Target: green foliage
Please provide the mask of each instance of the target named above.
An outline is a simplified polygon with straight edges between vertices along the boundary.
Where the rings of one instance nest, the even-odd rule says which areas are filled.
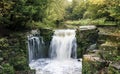
[[[83,60],[83,66],[82,73],[85,74],[100,74],[98,73],[102,74],[100,73],[107,74],[119,74],[120,72],[120,71],[116,69],[111,66],[106,67],[106,66],[104,65],[108,63],[100,62],[96,61],[98,62],[90,61]]]
[[[23,56],[26,54],[22,55],[18,54],[15,58],[11,59],[10,63],[12,63],[12,65],[13,65],[15,70],[18,71],[27,70],[28,68],[28,64],[27,66],[28,62],[27,64],[27,58]],[[12,62],[15,61],[15,63]],[[21,56],[21,57],[20,58],[20,56]]]
[[[1,38],[0,41],[1,45],[0,43],[0,52],[1,50],[0,55],[1,61],[0,59],[0,64],[2,68],[2,71],[0,73],[5,74],[14,74],[14,69],[12,65],[9,64],[11,63],[7,63],[8,61],[9,56],[8,55],[9,52],[8,47],[9,47],[8,40],[5,38]]]
[[[106,3],[108,7],[108,12],[109,12],[111,17],[115,18],[115,20],[120,20],[120,12],[119,14],[120,10],[120,1],[118,0],[108,0],[108,3],[106,0]]]
[[[104,22],[102,23],[100,23],[101,24],[106,25],[106,22],[108,22],[107,25],[112,24],[117,25],[119,25],[120,24],[119,20],[120,22],[120,12],[119,14],[120,10],[120,1],[118,0],[79,0],[81,1],[77,0],[73,0],[72,6],[69,7],[67,11],[68,17],[65,19],[70,20],[79,20],[84,19],[82,20],[90,19],[94,21],[90,22],[92,21],[88,21],[89,23],[94,25],[95,24],[100,24],[98,20],[95,19],[100,19],[105,18]],[[82,22],[81,24],[83,24]],[[105,21],[105,24],[104,23]],[[111,23],[112,22],[114,23]]]
[[[83,15],[86,10],[86,2],[85,2],[82,0],[81,0],[80,4],[76,5],[73,9],[71,17],[72,15],[73,18],[71,19],[82,19],[83,17]]]
[[[3,27],[8,28],[12,30],[20,30],[24,28],[33,29],[34,27],[34,23],[32,22],[35,22],[42,23],[38,25],[40,25],[39,28],[41,25],[41,24],[46,26],[46,25],[52,27],[53,27],[53,24],[55,24],[56,19],[57,20],[63,20],[65,15],[65,9],[67,5],[67,1],[63,0],[16,0],[18,1],[10,0],[2,0],[0,3],[0,11],[1,9],[0,18],[0,27]]]
[[[119,74],[120,72],[119,70],[117,70],[114,68],[110,66],[108,69],[108,74]]]
[[[111,49],[113,50],[105,51],[105,50],[99,53],[99,55],[100,55],[102,59],[112,61],[119,61],[120,59],[120,54],[119,56],[117,52],[119,52],[119,51],[115,49]]]
[[[7,44],[8,40],[5,38],[0,38],[0,48],[2,49],[4,47],[8,47],[8,42]]]
[[[27,28],[31,29],[29,28],[33,29],[46,28],[52,28],[52,29],[56,27],[56,24],[55,26],[54,22],[46,20],[44,20],[44,23],[40,22],[34,22],[36,21],[28,22],[26,23],[27,27]]]
[[[65,18],[73,20],[75,20],[83,18],[83,15],[86,10],[86,2],[83,1],[85,0],[81,0],[81,2],[78,1],[80,0],[73,0],[72,5],[67,8],[66,11],[66,15],[68,16],[65,16]]]
[[[51,3],[48,4],[50,4],[46,11],[47,15],[47,18],[45,18],[51,21],[60,20],[64,18],[66,5],[65,2],[67,1],[63,0],[51,0]]]
[[[27,54],[28,54],[26,44],[26,38],[25,33],[21,33],[19,32],[17,33],[11,33],[8,38],[0,38],[0,74],[2,71],[2,74],[15,74],[14,71],[26,70],[30,69],[28,68],[28,64],[27,57],[28,57]]]
[[[100,21],[94,19],[99,19],[106,18],[104,22],[112,22],[114,21],[116,23],[112,23],[113,24],[115,24],[119,25],[120,23],[120,1],[118,0],[73,0],[72,5],[71,3],[69,7],[69,3],[67,3],[67,0],[16,0],[18,1],[12,0],[2,0],[0,3],[0,27],[6,27],[12,30],[20,30],[24,28],[34,28],[34,23],[32,22],[45,23],[43,25],[53,27],[53,24],[57,24],[54,22],[57,20],[63,20],[65,19],[70,20],[74,20],[87,19],[96,20],[89,23],[92,24],[99,24]],[[102,21],[100,24],[104,24]],[[111,23],[108,23],[108,24],[112,24]],[[39,24],[40,25],[41,27],[41,24]],[[83,24],[82,22],[81,24]]]
[[[116,60],[119,61],[120,59],[120,55],[116,57]]]
[[[3,68],[1,73],[0,71],[0,73],[5,74],[15,74],[14,71],[13,65],[12,67],[9,63],[3,63],[2,66]]]
[[[5,0],[1,0],[3,1],[0,1],[0,26],[5,26],[9,24],[10,22],[9,18],[10,14],[9,14],[11,11],[12,7],[14,4],[12,1],[8,0],[9,1]]]
[[[97,19],[102,18],[108,16],[106,9],[106,5],[104,4],[98,4],[94,3],[96,4],[89,2],[88,5],[86,12],[84,13],[84,17],[83,18]]]
[[[89,62],[85,62],[84,60],[83,65],[82,74],[91,74],[91,70],[90,63]]]
[[[97,72],[101,69],[105,67],[102,67],[103,64],[99,62],[87,61],[83,60],[83,65],[82,74],[99,74]]]

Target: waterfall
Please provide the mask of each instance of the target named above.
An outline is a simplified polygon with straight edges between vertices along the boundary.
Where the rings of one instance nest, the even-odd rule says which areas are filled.
[[[75,30],[55,30],[55,32],[52,39],[50,47],[50,53],[49,53],[51,58],[53,59],[57,59],[61,60],[70,59],[72,57],[73,58],[77,58],[76,49],[77,46],[76,41],[75,34]]]
[[[68,29],[66,30],[55,30],[54,34],[52,38],[50,46],[49,53],[48,53],[50,58],[44,58],[43,56],[44,54],[43,49],[44,51],[43,45],[44,47],[44,43],[41,36],[37,35],[28,36],[28,41],[29,57],[29,61],[30,61],[29,65],[31,69],[35,69],[36,70],[36,74],[82,74],[82,62],[77,60],[77,53],[76,53],[77,51],[76,46],[77,48],[76,39],[75,34],[76,36],[75,30],[72,30]]]
[[[43,58],[44,56],[44,49],[43,51],[44,44],[43,39],[40,35],[39,37],[39,34],[30,34],[28,37],[28,43],[29,57],[29,63],[36,60],[40,58]]]

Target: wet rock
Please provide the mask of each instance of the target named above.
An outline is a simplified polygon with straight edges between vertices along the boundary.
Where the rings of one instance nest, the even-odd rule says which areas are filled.
[[[83,60],[80,58],[77,60],[81,62]]]
[[[96,43],[91,45],[86,49],[88,50],[92,50],[96,49],[97,45]]]

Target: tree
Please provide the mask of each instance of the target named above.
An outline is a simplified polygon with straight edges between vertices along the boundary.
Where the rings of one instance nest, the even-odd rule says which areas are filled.
[[[67,7],[67,3],[66,0],[52,0],[49,6],[46,11],[47,13],[47,18],[45,18],[52,21],[59,20],[63,20],[65,15],[65,8]]]
[[[67,17],[68,16],[67,18],[74,20],[81,19],[83,18],[83,15],[86,10],[86,6],[87,2],[83,0],[73,0],[72,5],[67,8],[66,11],[67,9],[67,15],[68,13]]]
[[[103,18],[109,15],[109,13],[107,11],[107,7],[105,1],[107,0],[87,0],[87,4],[88,2],[86,12],[84,14],[84,18],[96,19]]]
[[[116,24],[120,24],[119,20],[120,22],[120,0],[110,0],[106,1],[107,8],[109,13],[111,14],[108,16],[112,17],[107,19],[111,20],[111,18],[113,18],[112,21],[116,21]]]
[[[73,6],[74,4],[72,14],[73,19],[77,19],[75,20],[79,19],[82,19],[85,12],[87,8],[86,6],[87,2],[83,0],[82,0],[79,2],[78,0],[75,2],[73,2]],[[75,5],[76,4],[78,5]]]
[[[14,7],[12,7],[14,4],[15,3],[9,0],[2,0],[0,3],[0,26],[5,27],[3,26],[7,26],[10,22],[11,23],[9,19],[10,19],[10,17],[11,9]]]
[[[16,28],[18,29],[22,27],[25,27],[27,22],[38,21],[43,22],[43,18],[47,17],[46,16],[46,13],[45,12],[48,6],[49,6],[49,1],[51,0],[16,0],[18,1],[14,0],[3,0],[0,2],[1,8],[0,6],[1,11],[0,18],[0,23],[3,25],[1,26],[6,25],[4,26],[12,29],[16,29]]]

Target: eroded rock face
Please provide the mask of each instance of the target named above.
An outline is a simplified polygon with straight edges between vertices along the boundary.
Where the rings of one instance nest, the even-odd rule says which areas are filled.
[[[91,49],[89,50],[94,49],[96,49],[97,45],[98,36],[98,32],[99,32],[96,26],[91,25],[89,26],[79,26],[79,28],[77,30],[77,37],[78,51],[78,57],[82,57],[82,56],[86,51],[87,50]]]

